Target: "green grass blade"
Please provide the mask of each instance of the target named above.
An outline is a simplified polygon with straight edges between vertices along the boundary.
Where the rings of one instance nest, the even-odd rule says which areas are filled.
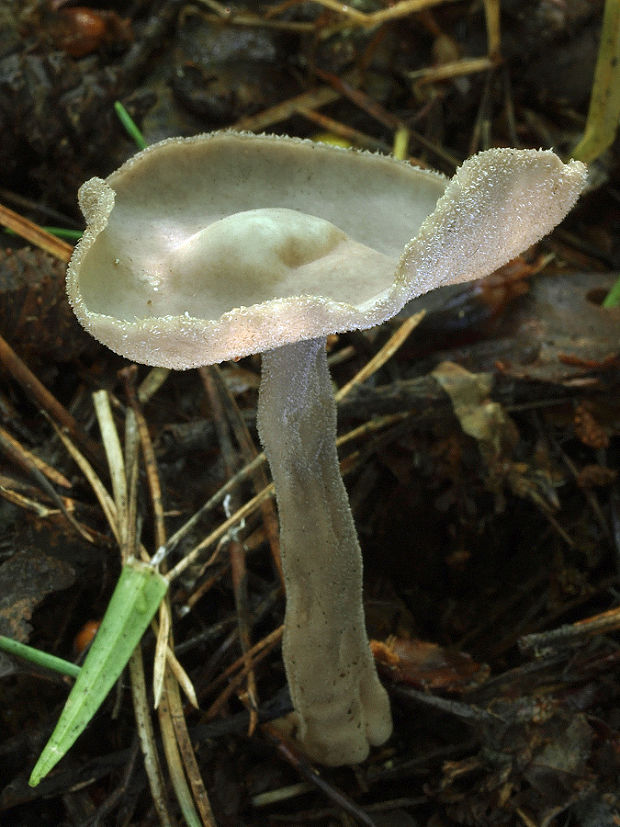
[[[79,674],[81,669],[78,665],[42,651],[5,636],[0,636],[0,650],[29,662],[37,666],[55,671],[61,674],[76,678]]]
[[[620,277],[614,284],[605,298],[602,303],[602,307],[607,308],[614,308],[620,306]]]
[[[120,101],[115,101],[114,106],[115,112],[125,130],[135,143],[139,150],[146,148],[147,144],[140,130],[129,114],[125,107]]]
[[[83,232],[79,230],[75,230],[56,226],[43,226],[43,229],[59,238],[77,242],[83,236]]]
[[[168,581],[151,566],[134,560],[123,567],[119,581],[111,598],[102,622],[55,728],[32,772],[29,783],[35,787],[67,752],[95,714],[121,673],[149,624],[168,588]]]
[[[59,238],[71,241],[78,241],[84,233],[81,231],[54,226],[44,225],[40,227],[47,232]],[[9,228],[3,228],[2,231],[8,235],[17,236],[17,233]]]

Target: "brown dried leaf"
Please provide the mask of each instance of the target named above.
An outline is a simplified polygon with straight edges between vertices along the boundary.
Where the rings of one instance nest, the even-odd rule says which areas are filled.
[[[36,550],[25,550],[18,552],[0,567],[0,634],[13,638],[22,642],[27,642],[31,631],[30,619],[35,608],[48,594],[71,587],[75,580],[75,572],[70,565]]]
[[[447,650],[437,644],[417,639],[391,638],[385,643],[373,640],[370,644],[379,670],[396,683],[402,683],[425,689],[461,693],[469,690],[485,682],[489,674],[489,668],[484,664],[477,663],[466,653]]]
[[[609,435],[603,426],[598,422],[590,408],[585,402],[580,402],[576,408],[574,418],[574,427],[575,433],[582,443],[595,449],[606,448],[609,444]]]
[[[514,337],[510,359],[504,366],[504,372],[516,377],[555,382],[566,382],[595,370],[611,370],[617,365],[620,339],[618,334],[620,319],[620,308],[603,309],[598,298],[607,293],[617,277],[615,273],[562,273],[535,278],[531,283],[531,291],[522,300],[518,310],[511,318],[505,321],[504,334]]]

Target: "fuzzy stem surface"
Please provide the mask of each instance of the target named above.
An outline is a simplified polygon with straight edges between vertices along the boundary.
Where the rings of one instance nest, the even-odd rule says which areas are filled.
[[[366,631],[362,599],[362,558],[348,498],[340,473],[336,448],[336,409],[325,351],[325,337],[290,344],[264,353],[258,409],[258,430],[274,479],[280,522],[282,557],[287,599],[283,645],[283,657],[292,700],[297,717],[297,736],[307,754],[323,765],[357,764],[367,756],[370,745],[380,745],[391,735],[392,723],[388,697],[377,676]]]

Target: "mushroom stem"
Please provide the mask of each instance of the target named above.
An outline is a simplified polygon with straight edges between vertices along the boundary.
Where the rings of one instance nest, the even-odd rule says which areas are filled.
[[[362,557],[345,487],[341,478],[336,448],[336,410],[325,350],[325,337],[285,345],[264,353],[258,408],[258,428],[275,484],[280,522],[282,559],[287,594],[283,655],[291,696],[298,723],[297,736],[308,756],[326,765],[357,764],[367,756],[370,745],[380,745],[391,735],[392,725],[388,696],[378,679],[366,632],[362,598]]]

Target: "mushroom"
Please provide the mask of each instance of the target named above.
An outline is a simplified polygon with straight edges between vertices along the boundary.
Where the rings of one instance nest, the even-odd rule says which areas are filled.
[[[309,757],[328,766],[362,762],[371,746],[385,743],[393,730],[388,696],[378,679],[365,630],[360,549],[336,454],[336,410],[325,353],[326,334],[373,327],[396,314],[408,300],[429,290],[486,275],[547,233],[572,207],[585,183],[585,166],[575,161],[565,166],[552,151],[493,149],[467,160],[452,179],[388,157],[278,136],[222,132],[162,141],[137,154],[106,179],[92,178],[80,188],[80,204],[88,225],[67,269],[67,293],[78,319],[91,334],[119,354],[143,364],[185,369],[261,352],[263,360],[257,426],[274,478],[280,523],[286,602],[283,657],[297,723],[297,738]]]

